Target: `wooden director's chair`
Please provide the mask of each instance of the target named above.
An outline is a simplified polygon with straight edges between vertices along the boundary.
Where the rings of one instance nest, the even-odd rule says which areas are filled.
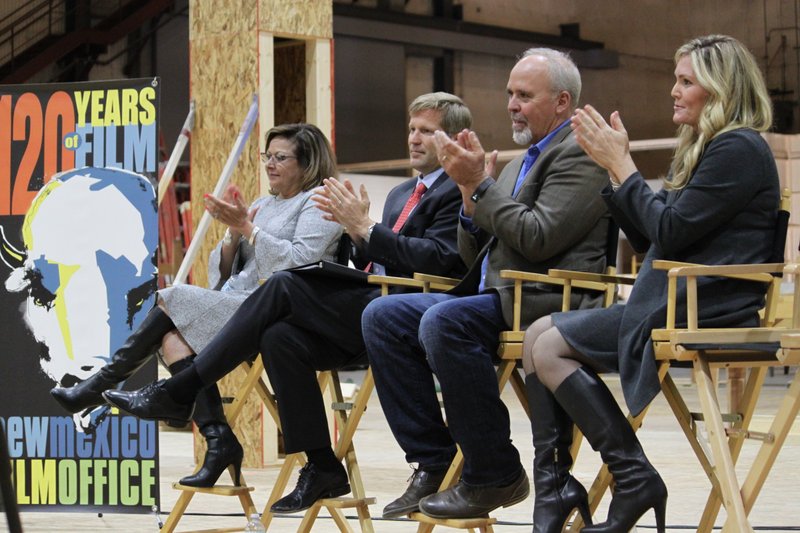
[[[376,499],[364,497],[365,491],[352,442],[353,436],[374,386],[371,373],[368,369],[363,383],[353,402],[344,402],[337,371],[319,372],[318,382],[322,390],[329,389],[332,395],[335,414],[337,443],[335,449],[336,458],[344,459],[350,481],[353,496],[319,500],[307,511],[297,531],[310,532],[322,506],[327,509],[340,531],[347,532],[353,531],[341,510],[348,508],[356,508],[362,531],[373,532],[368,506],[374,503]],[[264,366],[260,355],[252,362],[241,364],[246,373],[226,413],[230,426],[234,426],[251,391],[255,391],[261,399],[279,431],[281,426],[276,399],[263,377]],[[246,486],[242,475],[242,486],[216,485],[210,488],[189,487],[175,483],[173,487],[182,492],[161,532],[172,532],[195,493],[201,493],[222,496],[239,496],[246,515],[257,512],[249,494],[254,488]],[[268,529],[274,516],[270,509],[273,503],[282,496],[296,466],[303,466],[306,461],[302,453],[291,454],[285,458],[267,503],[261,516],[262,523]],[[229,529],[216,529],[212,531],[242,531],[240,527]],[[229,467],[229,472],[233,479],[234,471]]]
[[[712,485],[698,528],[702,532],[711,532],[721,505],[725,507],[727,516],[723,532],[744,532],[753,530],[747,518],[784,442],[800,406],[800,373],[796,373],[791,385],[785,394],[768,432],[762,434],[749,429],[767,370],[772,367],[800,366],[796,342],[800,327],[800,289],[798,265],[770,265],[700,266],[682,266],[658,265],[669,269],[670,293],[666,328],[654,331],[652,335],[656,358],[659,362],[662,391]],[[697,327],[696,277],[710,275],[760,278],[770,284],[762,327],[703,329]],[[719,368],[743,369],[748,375],[740,395],[732,398],[732,413],[722,413],[716,389],[715,370]],[[682,395],[667,372],[660,370],[675,364],[690,364],[701,407],[701,414],[690,413]],[[780,291],[781,271],[794,276],[793,316],[790,322],[777,324],[774,315]],[[747,474],[743,484],[739,483],[734,469],[745,439],[761,440],[760,449]],[[687,302],[687,328],[675,328],[674,303],[677,278],[686,278]],[[702,436],[696,426],[701,421],[705,423],[707,438]]]
[[[319,382],[322,389],[329,388],[333,398],[333,408],[336,421],[337,440],[334,452],[338,459],[344,459],[350,480],[353,497],[332,498],[319,500],[307,510],[298,531],[310,531],[322,507],[327,509],[340,531],[352,531],[342,514],[341,509],[353,508],[357,510],[361,530],[365,532],[374,531],[368,507],[375,503],[375,498],[365,496],[365,491],[353,444],[353,439],[374,387],[372,371],[369,367],[353,403],[344,402],[337,370],[332,370],[319,373]],[[423,291],[442,290],[446,286],[434,279],[411,279],[386,276],[370,275],[367,282],[380,286],[382,295],[388,295],[391,287],[402,287]],[[292,454],[285,459],[262,516],[262,521],[267,528],[272,520],[271,505],[281,497],[296,465],[306,464],[303,454]],[[257,389],[279,427],[280,423],[274,396],[268,390],[261,377],[263,366],[259,358]]]
[[[618,226],[611,220],[608,230],[606,253],[606,274],[594,274],[592,280],[581,280],[529,272],[512,270],[502,270],[500,274],[501,278],[513,281],[514,287],[513,320],[512,329],[501,333],[498,354],[497,377],[499,390],[503,391],[506,385],[510,382],[515,394],[530,419],[530,415],[524,379],[518,370],[523,354],[522,348],[525,332],[521,327],[523,283],[543,283],[559,287],[562,292],[562,312],[571,310],[572,289],[595,291],[603,294],[603,306],[608,307],[616,300],[618,279],[634,279],[624,276],[615,276],[619,231]],[[480,517],[457,519],[436,519],[419,512],[410,514],[411,519],[420,522],[418,533],[432,531],[435,526],[440,526],[471,531],[492,532],[496,519],[492,517]],[[464,459],[459,447],[457,452],[440,486],[439,492],[456,484],[460,477]],[[444,288],[453,284],[454,280],[418,274],[414,278],[430,283],[436,283],[437,288]],[[581,442],[581,435],[576,426],[571,455],[576,458]]]
[[[668,261],[654,261],[653,268],[668,271],[667,327],[651,332],[662,391],[688,441],[713,486],[697,531],[712,531],[721,504],[726,507],[728,518],[724,531],[753,531],[746,518],[798,411],[797,378],[787,393],[769,432],[760,434],[749,429],[767,368],[797,366],[796,353],[790,348],[779,350],[781,336],[800,328],[799,297],[800,284],[795,280],[791,320],[781,319],[778,314],[782,273],[797,275],[799,266],[780,263],[717,266],[693,265]],[[767,283],[768,288],[760,328],[698,328],[696,281],[699,276],[721,276]],[[696,384],[702,413],[691,413],[668,371],[671,366],[691,366],[693,380]],[[748,438],[762,440],[762,447],[744,485],[738,485],[734,468],[744,442]],[[594,513],[613,479],[604,464],[589,491],[590,512]],[[788,196],[784,192],[772,258],[782,258],[788,221]],[[717,386],[716,371],[721,368],[728,369],[730,413],[722,413],[716,391]],[[676,328],[677,281],[680,277],[686,279],[687,305],[686,327]],[[598,276],[584,273],[550,271],[551,275],[583,280],[598,280]],[[627,416],[635,432],[647,414],[646,409],[635,417]],[[575,515],[570,531],[578,531],[583,525],[580,515]],[[704,439],[697,427],[698,422],[705,422],[708,437]],[[746,375],[747,379],[740,388],[735,384]],[[630,283],[624,278],[617,278],[617,283]],[[786,343],[794,342],[795,337],[788,335]]]

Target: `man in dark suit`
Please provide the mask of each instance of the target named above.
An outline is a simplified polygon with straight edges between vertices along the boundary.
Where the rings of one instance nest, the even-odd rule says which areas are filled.
[[[440,162],[461,190],[463,205],[458,233],[459,252],[466,263],[472,265],[461,283],[449,293],[392,295],[372,301],[363,314],[362,329],[380,400],[388,421],[409,462],[419,465],[405,493],[384,509],[384,517],[400,516],[418,510],[437,518],[476,517],[526,499],[530,485],[516,449],[511,443],[509,413],[500,398],[493,363],[501,331],[508,329],[512,319],[513,285],[499,277],[501,268],[546,273],[551,267],[601,272],[605,266],[608,215],[599,193],[608,181],[607,173],[594,164],[575,142],[568,123],[580,95],[580,73],[567,55],[550,49],[529,49],[512,69],[507,88],[514,141],[529,147],[527,153],[506,165],[497,181],[485,175],[483,151],[474,132],[460,132],[455,142],[437,132],[435,138]],[[560,309],[561,294],[545,284],[527,283],[523,289],[523,325]],[[466,460],[458,485],[440,493],[435,492],[459,444]],[[598,304],[597,297],[574,292],[573,305],[579,308]],[[442,419],[431,369],[440,383],[447,423]]]
[[[241,363],[261,351],[265,367],[276,394],[286,453],[306,452],[308,460],[293,491],[271,506],[274,513],[290,513],[304,510],[323,497],[334,497],[350,492],[347,473],[332,451],[322,396],[315,372],[366,361],[360,325],[361,313],[370,301],[380,296],[380,289],[365,283],[326,277],[313,272],[276,272],[245,301],[220,332],[185,371],[149,390],[111,394],[108,401],[134,414],[148,418],[170,417],[163,405],[178,402],[178,410],[189,409],[198,391],[208,384],[214,383]],[[327,180],[316,201],[327,217],[344,225],[354,245],[354,265],[374,273],[410,277],[415,271],[458,278],[466,271],[457,251],[456,229],[461,201],[459,190],[439,166],[433,141],[434,132],[441,129],[453,135],[471,125],[471,113],[461,100],[454,95],[441,92],[423,95],[411,102],[408,141],[411,166],[421,174],[395,187],[387,197],[381,223],[369,219],[369,199],[363,186],[358,194],[348,181]],[[229,464],[220,460],[222,469]],[[145,406],[143,411],[132,405]]]

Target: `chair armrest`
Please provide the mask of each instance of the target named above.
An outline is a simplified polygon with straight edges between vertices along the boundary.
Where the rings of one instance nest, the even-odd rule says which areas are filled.
[[[773,278],[772,274],[783,272],[785,264],[781,263],[747,264],[729,265],[708,265],[690,264],[658,260],[653,262],[653,269],[668,270],[668,277],[711,276],[715,276],[769,283]]]
[[[784,333],[780,338],[780,345],[781,347],[777,354],[777,358],[783,363],[787,365],[795,365],[800,364],[800,334],[795,330],[788,333]]]
[[[459,279],[416,272],[413,274],[413,279],[435,283],[448,284],[453,286],[457,285],[460,281]]]
[[[423,282],[424,286],[423,291],[428,293],[430,289],[439,290],[447,290],[456,286],[460,281],[459,279],[433,275],[423,273],[415,272],[412,279]]]
[[[387,295],[389,288],[393,286],[398,287],[407,287],[416,288],[422,290],[424,286],[423,282],[414,279],[394,276],[374,275],[369,275],[367,279],[370,284],[380,285],[382,291],[382,295]]]
[[[704,265],[655,260],[653,264],[653,269],[668,270],[667,306],[666,329],[674,329],[677,297],[677,278],[686,277],[686,309],[687,329],[691,331],[698,329],[697,288],[697,276],[713,276],[759,282],[770,284],[767,305],[772,306],[771,300],[776,299],[779,295],[779,284],[775,283],[776,278],[773,274],[783,272],[785,265],[781,263],[747,264],[733,265]]]
[[[675,267],[686,266],[694,266],[699,264],[692,263],[668,260],[652,260],[652,268],[659,270],[668,270]]]
[[[570,276],[564,276],[558,277],[550,275],[552,270],[547,274],[505,269],[500,271],[500,278],[514,281],[514,290],[512,331],[519,331],[521,326],[522,282],[543,283],[562,287],[562,311],[570,311],[572,288],[587,289],[605,293],[606,306],[610,305],[615,295],[615,282],[616,276],[607,276],[608,280],[597,278],[576,279]],[[575,272],[579,275],[588,273]],[[571,272],[569,271],[555,271],[559,272]],[[590,276],[602,276],[596,274]]]
[[[626,275],[620,275],[604,274],[588,272],[556,269],[549,269],[548,274],[554,278],[573,280],[573,286],[578,287],[583,287],[574,281],[589,282],[607,284],[633,285],[636,279],[634,276]],[[593,287],[584,287],[588,289]]]
[[[545,274],[522,271],[505,269],[500,271],[500,277],[503,279],[507,279],[523,281],[545,283],[563,286],[565,281],[562,279],[557,279]]]
[[[800,263],[789,263],[785,265],[783,270],[784,274],[795,275],[796,275],[800,274]]]

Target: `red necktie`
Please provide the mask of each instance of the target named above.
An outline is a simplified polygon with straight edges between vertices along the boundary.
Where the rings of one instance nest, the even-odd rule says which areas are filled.
[[[419,183],[407,201],[393,227],[392,230],[396,234],[402,228],[408,218],[409,215],[413,209],[419,202],[421,198],[427,189],[426,185],[423,183]]]
[[[405,223],[414,207],[418,204],[421,198],[428,188],[425,184],[420,182],[410,196],[403,208],[392,229],[393,233],[398,233]],[[364,271],[368,272],[371,271],[372,261],[365,267]]]

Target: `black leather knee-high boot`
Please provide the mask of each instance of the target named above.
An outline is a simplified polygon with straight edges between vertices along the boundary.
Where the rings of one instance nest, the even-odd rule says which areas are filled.
[[[663,533],[665,529],[665,512],[667,497],[667,488],[658,473],[649,462],[633,430],[609,390],[598,376],[591,370],[581,367],[565,379],[553,394],[567,413],[582,431],[594,450],[599,451],[603,460],[607,464],[615,482],[615,487],[606,522],[584,528],[583,533],[613,533],[629,531],[647,510],[654,508],[658,533]]]
[[[535,453],[533,463],[533,477],[535,493],[535,499],[533,515],[533,533],[560,533],[566,520],[573,509],[578,508],[585,524],[592,525],[586,490],[570,473],[572,462],[570,451],[573,439],[573,422],[558,403],[553,395],[539,380],[537,375],[533,373],[526,376],[526,386]]]
[[[151,358],[161,345],[163,337],[175,328],[174,323],[160,307],[154,306],[137,329],[114,354],[111,361],[90,377],[72,387],[54,387],[50,392],[62,407],[73,414],[91,407],[95,407],[106,403],[101,394],[105,391],[111,389],[132,375]]]
[[[195,409],[192,419],[197,424],[199,432],[206,439],[207,451],[201,468],[195,473],[182,479],[178,482],[183,485],[198,487],[212,487],[227,468],[233,464],[235,472],[234,485],[241,485],[240,473],[243,456],[243,449],[227,421],[218,387],[214,384],[201,390],[195,401]],[[169,371],[173,375],[192,364],[193,356],[175,362],[168,367]]]

